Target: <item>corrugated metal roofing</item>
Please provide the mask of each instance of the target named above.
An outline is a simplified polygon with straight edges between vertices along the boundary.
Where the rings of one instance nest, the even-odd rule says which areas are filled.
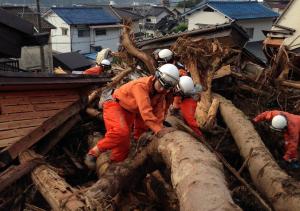
[[[209,7],[210,6],[226,15],[232,19],[237,20],[245,19],[266,18],[277,17],[280,15],[269,8],[261,3],[257,2],[246,1],[230,1],[226,2],[222,1],[212,1],[208,2]]]
[[[205,3],[200,3],[195,7],[188,11],[184,14],[181,16],[189,15],[207,6],[212,8],[222,13],[230,18],[234,20],[252,19],[261,18],[270,18],[277,17],[280,15],[279,14],[275,12],[270,8],[261,3],[253,1],[209,1]]]
[[[119,23],[119,19],[109,11],[101,7],[97,7],[93,8],[89,7],[67,7],[61,8],[55,7],[51,9],[68,24],[72,25],[73,24],[110,24]]]

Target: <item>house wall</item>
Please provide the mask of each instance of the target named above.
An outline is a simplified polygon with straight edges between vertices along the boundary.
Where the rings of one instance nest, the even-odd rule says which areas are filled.
[[[39,71],[41,70],[41,66],[40,47],[38,46],[31,46],[29,47],[23,47],[22,46],[21,57],[19,60],[19,67],[22,69],[29,71],[35,71],[35,70]],[[45,45],[43,49],[44,49],[45,66],[46,70],[44,71],[48,72],[52,72],[53,67],[52,54],[51,46],[49,45]]]
[[[65,23],[63,19],[62,19],[54,13],[53,12],[44,17],[44,18],[57,28],[55,29],[51,29],[51,41],[52,49],[54,50],[62,53],[69,52],[71,51],[70,38],[70,26],[66,23]],[[62,28],[68,29],[67,30],[67,35],[63,35],[62,32]]]
[[[223,15],[219,13],[215,12],[214,12],[197,11],[186,17],[188,21],[188,30],[199,29],[199,26],[196,24],[201,24],[212,25],[228,23],[230,22],[230,19],[227,18]]]
[[[263,19],[255,19],[241,20],[237,21],[237,25],[238,24],[244,28],[253,28],[254,30],[253,34],[253,38],[251,38],[250,37],[249,42],[261,41],[265,39],[265,37],[262,31],[263,30],[270,30],[272,26],[272,22],[273,23],[271,18],[267,18]]]
[[[195,12],[187,17],[188,21],[188,30],[199,29],[199,26],[196,24],[211,25],[216,25],[228,23],[230,22],[230,19],[224,16],[224,15],[217,12],[208,12],[200,10]],[[256,41],[260,41],[265,39],[265,37],[262,32],[262,30],[267,30],[271,29],[272,25],[272,18],[267,18],[263,19],[254,19],[240,20],[236,22],[241,26],[246,29],[250,29],[253,28],[253,38],[250,38],[250,42]]]
[[[71,27],[72,43],[72,51],[78,51],[82,54],[91,52],[91,45],[98,46],[102,46],[102,48],[109,48],[113,51],[117,50],[119,45],[119,41],[120,33],[121,33],[120,28],[104,28],[106,31],[106,35],[100,35],[96,36],[95,33],[95,29],[90,29],[90,36],[88,37],[78,37],[78,28],[76,27]]]

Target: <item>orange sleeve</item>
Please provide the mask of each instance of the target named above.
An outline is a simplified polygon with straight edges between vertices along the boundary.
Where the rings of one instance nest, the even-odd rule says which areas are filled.
[[[271,121],[273,117],[280,114],[281,112],[282,111],[274,110],[272,111],[266,111],[256,116],[253,120],[254,122],[258,122],[266,120],[269,121]]]
[[[143,87],[139,86],[133,86],[131,90],[135,99],[141,116],[147,126],[155,133],[156,133],[162,129],[164,127],[163,126],[158,117],[154,115],[153,109],[150,102],[149,94]],[[163,116],[164,114],[164,108],[160,108],[162,109]],[[160,115],[158,110],[157,115],[162,116]]]
[[[183,69],[179,69],[179,74],[180,78],[182,76],[187,76],[188,75],[186,70]]]
[[[98,75],[102,72],[102,68],[98,67],[100,66],[97,66],[90,68],[84,71],[83,74],[92,75]]]

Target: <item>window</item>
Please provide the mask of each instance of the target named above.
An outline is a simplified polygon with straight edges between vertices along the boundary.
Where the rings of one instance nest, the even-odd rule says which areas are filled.
[[[247,33],[250,39],[253,38],[254,30],[254,28],[245,28],[245,30]]]
[[[89,29],[78,29],[78,37],[89,37],[90,36],[90,32]]]
[[[64,36],[67,36],[68,34],[68,29],[66,28],[61,28],[62,32],[63,37]]]
[[[96,29],[95,32],[96,36],[105,35],[106,35],[106,30],[104,29]]]
[[[146,22],[151,22],[151,19],[150,18],[146,18]]]

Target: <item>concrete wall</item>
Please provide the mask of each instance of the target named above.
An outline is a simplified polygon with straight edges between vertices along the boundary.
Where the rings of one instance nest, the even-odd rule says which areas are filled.
[[[51,32],[51,39],[52,49],[59,52],[63,53],[67,52],[71,52],[70,39],[70,26],[66,23],[58,16],[54,13],[52,11],[49,15],[45,16],[45,19],[50,22],[50,23],[56,27],[56,29],[52,29]],[[62,35],[62,28],[66,28],[68,31],[67,35]]]
[[[24,47],[22,48],[21,57],[19,60],[19,67],[22,69],[29,71],[35,71],[35,70],[39,71],[41,70],[41,66],[40,47],[38,46],[32,46],[30,47]],[[46,68],[46,72],[51,72],[53,68],[52,53],[51,46],[49,45],[45,45],[44,48],[45,64]]]

